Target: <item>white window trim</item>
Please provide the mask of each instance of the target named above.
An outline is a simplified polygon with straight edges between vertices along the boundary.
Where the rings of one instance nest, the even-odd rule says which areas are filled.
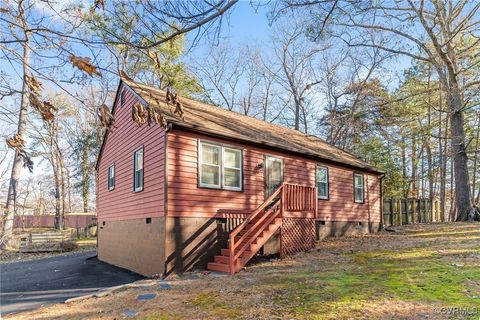
[[[115,164],[112,164],[112,165],[108,167],[107,172],[107,186],[109,191],[110,191],[114,190],[115,186]],[[113,178],[113,183],[111,187],[110,185],[110,179]],[[110,170],[113,169],[113,174],[111,178],[110,174]]]
[[[199,187],[209,188],[216,189],[221,189],[235,191],[243,191],[243,149],[209,142],[205,141],[199,140],[198,145],[198,169],[199,173],[197,178]],[[202,183],[202,177],[203,153],[203,145],[206,145],[218,148],[220,149],[220,160],[218,165],[210,164],[204,164],[206,165],[215,166],[219,167],[219,185],[212,184]],[[231,149],[229,150],[239,151],[240,155],[240,168],[228,167],[223,166],[225,162],[224,159],[225,149]],[[239,170],[240,176],[239,183],[240,181],[240,186],[238,187],[225,186],[224,179],[225,173],[224,175],[225,168],[230,169]]]
[[[221,169],[222,159],[222,147],[211,143],[199,141],[199,167],[198,165],[199,170],[199,186],[203,187],[221,189],[222,181],[222,172],[221,174],[222,168]],[[218,185],[214,184],[203,183],[202,180],[203,168],[202,170],[203,162],[203,145],[207,145],[212,147],[219,148],[219,163],[218,165],[212,164],[206,164],[208,163],[204,164],[208,166],[218,167],[219,169],[219,183]]]
[[[318,184],[317,177],[317,173],[319,169],[319,168],[327,170],[326,171],[326,189],[327,193],[326,196],[320,196],[317,190],[317,198],[320,199],[325,200],[329,200],[329,168],[325,166],[318,164],[316,166],[316,171],[317,169],[315,176],[315,184],[317,187],[318,189],[317,182]]]
[[[133,179],[134,185],[134,192],[138,192],[143,191],[144,187],[145,172],[144,161],[144,150],[143,146],[134,151],[133,153],[134,171]],[[136,183],[137,161],[136,156],[139,151],[142,151],[142,172],[143,170],[142,182],[141,186],[137,187],[136,184]]]
[[[357,203],[361,204],[365,203],[365,179],[364,174],[358,173],[354,173],[353,185],[354,191],[354,202]],[[362,199],[360,200],[356,199],[356,190],[359,189],[360,189],[360,187],[357,188],[355,179],[357,176],[361,177],[362,185],[361,187],[362,193]]]
[[[242,173],[243,161],[242,150],[226,146],[221,146],[222,156],[221,171],[222,181],[221,179],[222,188],[228,190],[242,191],[242,183],[243,171]],[[225,149],[227,149],[239,152],[240,156],[240,166],[239,168],[231,167],[227,167],[224,165],[225,161]],[[238,170],[239,172],[239,183],[240,185],[238,187],[226,186],[224,181],[225,177],[225,169]]]

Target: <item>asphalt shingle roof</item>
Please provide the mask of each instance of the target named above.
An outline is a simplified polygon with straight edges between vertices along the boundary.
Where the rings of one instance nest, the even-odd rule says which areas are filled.
[[[350,166],[372,172],[385,173],[382,169],[377,168],[334,146],[315,136],[306,134],[302,132],[264,121],[255,118],[183,97],[178,97],[183,105],[185,115],[183,120],[173,112],[174,108],[166,103],[166,92],[162,90],[148,86],[126,79],[121,80],[150,105],[156,106],[171,124],[175,127],[181,127],[226,137],[234,139],[268,146],[333,162]]]

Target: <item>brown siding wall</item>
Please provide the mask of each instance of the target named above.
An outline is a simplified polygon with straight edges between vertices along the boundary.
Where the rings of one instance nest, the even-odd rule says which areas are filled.
[[[103,221],[123,220],[150,217],[159,217],[164,215],[164,184],[165,132],[157,125],[138,127],[131,119],[131,108],[138,100],[127,88],[125,92],[126,102],[124,106],[120,106],[120,99],[118,99],[114,114],[115,118],[115,127],[112,132],[107,135],[98,167],[98,183],[97,187],[98,197],[97,211],[99,224]],[[143,146],[144,150],[144,191],[133,192],[133,152]],[[107,177],[107,169],[115,163],[115,188],[112,192],[108,190]]]
[[[258,168],[257,164],[263,164],[265,155],[277,156],[284,159],[284,170],[285,182],[295,184],[310,186],[315,186],[315,167],[317,163],[329,167],[330,196],[329,200],[319,200],[317,219],[328,221],[380,221],[380,179],[378,175],[370,174],[365,174],[365,184],[366,188],[364,204],[355,204],[353,197],[353,174],[356,170],[321,163],[283,153],[275,152],[215,138],[210,137],[195,133],[174,130],[168,133],[168,151],[167,155],[168,171],[168,215],[178,217],[215,217],[220,209],[252,210],[261,204],[264,199],[264,168]],[[198,139],[243,148],[244,192],[199,188],[197,184],[198,154]]]

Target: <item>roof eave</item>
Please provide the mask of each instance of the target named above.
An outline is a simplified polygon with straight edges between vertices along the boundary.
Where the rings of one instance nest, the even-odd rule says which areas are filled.
[[[326,162],[340,166],[347,167],[363,171],[381,175],[386,173],[386,171],[369,165],[361,166],[350,164],[325,157],[322,157],[309,152],[302,152],[287,148],[287,147],[264,141],[259,141],[257,142],[245,139],[239,136],[222,134],[206,128],[188,124],[180,121],[171,122],[173,128],[193,132],[201,133],[213,137],[220,137],[229,140],[237,141],[251,145],[263,147],[276,151],[287,151],[288,153],[303,157],[307,156],[309,158]]]

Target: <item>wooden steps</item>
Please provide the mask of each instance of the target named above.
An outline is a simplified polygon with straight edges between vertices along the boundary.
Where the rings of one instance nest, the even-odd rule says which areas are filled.
[[[317,191],[315,187],[301,186],[282,183],[259,207],[252,211],[242,223],[230,233],[227,248],[221,249],[220,255],[216,255],[213,262],[208,263],[207,269],[220,272],[226,272],[233,274],[240,271],[252,257],[256,255],[260,249],[274,234],[282,225],[282,217],[284,212],[312,212],[314,216],[317,211]]]
[[[260,249],[280,227],[282,219],[273,217],[270,223],[262,225],[258,225],[255,223],[247,223],[242,230],[237,233],[239,234],[233,237],[238,244],[238,246],[233,253],[238,254],[243,247],[243,251],[241,254],[234,262],[233,270],[236,272],[240,271],[247,262],[254,256],[255,256]],[[220,255],[216,255],[213,262],[208,263],[207,268],[209,270],[219,272],[224,272],[233,273],[230,264],[230,247],[231,243],[229,240],[229,248],[221,249]],[[273,215],[266,213],[268,216],[262,220],[265,221]],[[249,235],[241,239],[243,235],[249,231]],[[252,236],[258,234],[255,238]],[[258,218],[256,222],[260,221]]]

